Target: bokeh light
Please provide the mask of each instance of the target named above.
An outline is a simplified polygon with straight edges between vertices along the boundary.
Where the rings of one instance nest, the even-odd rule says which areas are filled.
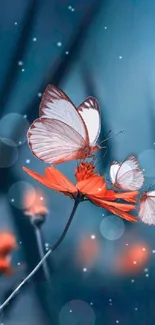
[[[92,266],[95,262],[99,253],[99,242],[97,238],[92,235],[84,235],[80,240],[79,244],[77,246],[77,251],[75,255],[77,263],[81,266],[81,265]]]
[[[11,140],[7,138],[0,138],[0,168],[6,168],[11,167],[15,163],[18,158],[18,149],[14,142]]]
[[[27,132],[29,127],[29,123],[27,119],[23,115],[15,113],[10,113],[6,115],[0,120],[0,136],[2,137],[11,139],[16,145],[21,145],[26,142],[27,136]]]
[[[8,194],[9,196],[9,200],[12,205],[19,209],[23,209],[25,208],[25,204],[23,198],[26,192],[31,192],[31,196],[29,199],[29,205],[30,207],[33,203],[35,199],[35,189],[32,185],[27,182],[23,181],[19,181],[15,183],[10,187]]]
[[[117,258],[115,266],[116,272],[120,273],[121,274],[135,274],[139,272],[146,267],[146,263],[148,263],[150,256],[150,250],[149,246],[145,243],[134,243],[134,244],[127,246],[120,251],[119,256],[117,256]]]
[[[105,238],[109,240],[116,240],[120,238],[124,233],[125,229],[125,226],[123,220],[113,215],[109,215],[101,221],[100,228],[101,235]]]
[[[90,325],[94,325],[95,323],[96,317],[94,312],[92,308],[87,302],[80,300],[72,300],[63,306],[59,314],[59,319],[60,325],[75,325],[79,324]]]

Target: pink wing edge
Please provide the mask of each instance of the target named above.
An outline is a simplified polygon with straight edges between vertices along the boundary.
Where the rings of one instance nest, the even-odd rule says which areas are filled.
[[[48,101],[53,102],[54,98],[56,100],[63,99],[67,101],[72,104],[73,108],[79,116],[84,126],[86,134],[87,141],[89,144],[89,137],[87,128],[86,124],[83,119],[78,110],[74,104],[68,96],[60,89],[53,85],[49,84],[45,89],[42,96],[41,102],[39,108],[39,116],[41,117],[43,115],[42,108],[48,108],[45,103],[45,101]],[[54,95],[52,95],[48,93],[49,91],[53,93],[54,91]]]
[[[99,114],[99,128],[97,133],[96,138],[94,141],[95,144],[96,142],[99,137],[99,135],[101,131],[101,115],[100,106],[98,101],[95,97],[91,96],[90,96],[88,97],[77,107],[77,111],[82,112],[84,108],[85,109],[88,109],[86,110],[92,109],[96,110]],[[91,106],[91,100],[94,104],[95,102],[95,105]],[[88,103],[89,105],[89,106],[85,104]],[[87,124],[84,121],[85,125]],[[87,129],[87,126],[86,127]]]

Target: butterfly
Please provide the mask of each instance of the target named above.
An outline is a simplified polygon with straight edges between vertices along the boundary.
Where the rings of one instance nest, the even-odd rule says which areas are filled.
[[[155,224],[155,191],[147,191],[149,192],[144,192],[142,196],[141,195],[139,210],[139,214],[138,214],[140,219],[145,223],[151,225],[151,224]]]
[[[144,176],[142,171],[140,170],[137,159],[134,155],[130,155],[124,160],[122,164],[119,163],[115,161],[111,164],[110,171],[110,176],[112,184],[117,188],[122,190],[133,191],[140,189],[143,184],[144,180]]]
[[[95,98],[89,97],[81,103],[77,109],[67,95],[60,89],[52,85],[48,85],[43,94],[39,110],[39,115],[40,117],[35,120],[30,127],[27,134],[29,146],[35,156],[43,161],[47,163],[53,163],[55,164],[71,160],[80,159],[85,159],[86,157],[90,157],[102,147],[96,144],[101,130],[101,121],[100,110],[98,102]]]

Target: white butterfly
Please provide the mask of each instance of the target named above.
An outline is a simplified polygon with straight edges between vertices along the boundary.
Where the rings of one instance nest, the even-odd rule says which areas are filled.
[[[140,201],[139,214],[139,218],[145,223],[151,225],[155,225],[155,191],[151,191],[149,192],[145,192],[142,196]]]
[[[130,155],[130,156],[126,158],[122,164],[121,164],[117,162],[113,162],[110,168],[110,175],[112,184],[117,188],[122,190],[133,191],[140,189],[143,184],[144,180],[144,176],[142,171],[140,170],[137,159],[134,155]]]
[[[84,159],[91,156],[95,152],[99,150],[100,146],[96,144],[100,133],[101,125],[100,108],[97,100],[92,97],[88,97],[77,109],[65,93],[61,90],[52,85],[48,85],[43,94],[40,106],[40,117],[33,122],[28,131],[27,138],[28,136],[28,143],[34,155],[40,159],[47,163],[59,163],[70,160],[79,159]]]

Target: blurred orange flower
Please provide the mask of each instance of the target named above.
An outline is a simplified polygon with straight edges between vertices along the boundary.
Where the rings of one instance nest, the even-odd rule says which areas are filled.
[[[142,268],[145,267],[147,262],[148,262],[150,255],[150,249],[146,243],[136,243],[131,246],[126,247],[121,254],[117,260],[116,265],[116,271],[117,271],[122,274],[122,273],[127,274],[134,274],[140,271],[141,271]]]
[[[77,182],[75,186],[67,177],[65,177],[62,173],[52,166],[45,168],[45,175],[43,176],[36,173],[32,171],[25,167],[22,168],[32,177],[37,180],[44,185],[57,191],[61,192],[70,197],[76,200],[78,197],[78,200],[82,201],[86,199],[90,200],[94,204],[100,207],[102,207],[115,214],[129,221],[137,221],[137,218],[126,212],[131,211],[136,209],[135,205],[131,204],[127,204],[115,202],[112,202],[120,198],[126,201],[136,203],[136,197],[139,192],[138,191],[132,192],[119,193],[108,189],[105,181],[104,177],[99,175],[98,173],[94,172],[95,167],[94,167],[93,163],[83,162],[77,167],[75,175]]]
[[[99,243],[98,239],[87,235],[82,238],[81,239],[77,249],[76,257],[78,262],[82,265],[88,266],[92,265],[95,261],[98,255],[99,251]]]
[[[13,234],[12,234],[8,232],[4,232],[0,233],[0,272],[3,274],[7,275],[11,275],[13,272],[11,265],[11,254],[12,250],[14,250],[17,246],[16,240]]]
[[[36,189],[35,192],[35,196],[34,193],[34,190],[30,190],[26,191],[26,192],[23,199],[24,203],[23,201],[24,210],[24,214],[31,217],[39,215],[43,216],[47,216],[46,215],[48,212],[45,199],[41,190],[40,189]],[[34,198],[33,203],[32,200],[32,196],[34,195]]]

